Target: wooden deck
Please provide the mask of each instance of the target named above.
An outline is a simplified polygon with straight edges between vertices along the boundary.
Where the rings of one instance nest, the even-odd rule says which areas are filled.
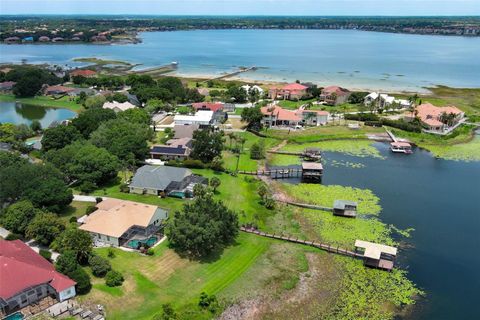
[[[260,176],[268,176],[272,179],[282,179],[297,178],[302,177],[302,169],[291,168],[285,169],[264,170],[250,171],[238,171],[239,174],[251,175]]]

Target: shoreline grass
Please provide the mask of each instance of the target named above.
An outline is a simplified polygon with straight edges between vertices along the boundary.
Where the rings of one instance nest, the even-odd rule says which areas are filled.
[[[61,108],[70,110],[74,112],[79,113],[83,110],[83,105],[78,104],[74,101],[68,100],[68,97],[64,97],[56,100],[49,97],[43,96],[38,96],[26,98],[18,98],[13,95],[7,94],[0,94],[0,102],[16,102],[28,105],[32,105],[37,106],[49,108]]]

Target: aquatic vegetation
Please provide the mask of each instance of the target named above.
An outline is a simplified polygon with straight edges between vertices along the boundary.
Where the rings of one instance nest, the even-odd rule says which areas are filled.
[[[332,207],[335,200],[346,200],[355,201],[359,204],[357,209],[359,214],[378,215],[382,209],[379,204],[379,198],[373,194],[373,192],[367,189],[363,189],[333,185],[327,186],[319,184],[308,184],[288,185],[286,184],[282,186],[287,192],[291,196],[297,200],[316,205],[328,207]]]
[[[361,163],[356,163],[348,161],[342,161],[334,160],[328,161],[330,160],[323,160],[324,164],[330,163],[328,164],[333,167],[338,167],[357,168],[364,168],[365,166],[365,164]]]
[[[376,217],[380,212],[379,199],[370,190],[339,186],[307,185],[283,185],[284,189],[296,200],[330,207],[335,199],[343,199],[357,201],[359,215],[354,219],[350,219],[334,216],[329,212],[314,210],[300,209],[318,235],[324,242],[350,249],[353,248],[354,241],[358,239],[391,245],[397,245],[392,236],[393,231],[407,236],[413,229],[399,230],[393,226],[388,226]],[[369,268],[365,268],[360,260],[354,260],[348,257],[336,256],[335,260],[337,261],[342,274],[342,283],[336,303],[323,318],[328,319],[393,319],[397,308],[415,303],[414,297],[423,294],[407,276],[406,271],[395,269],[391,272],[387,272]]]
[[[425,145],[424,147],[430,151],[434,156],[445,159],[449,160],[466,161],[480,161],[480,137],[476,137],[475,139],[468,143],[452,145]]]
[[[373,157],[382,158],[379,151],[371,144],[374,142],[367,140],[329,140],[327,141],[322,141],[313,143],[297,144],[287,144],[284,148],[280,149],[283,151],[300,152],[307,148],[319,148],[324,151],[339,152],[354,156],[361,157],[365,157],[369,156]]]

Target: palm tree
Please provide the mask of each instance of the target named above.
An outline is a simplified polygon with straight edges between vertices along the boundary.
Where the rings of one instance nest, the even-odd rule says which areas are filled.
[[[232,142],[237,140],[235,139],[237,138],[235,134],[236,133],[231,132],[226,135],[229,137],[229,146],[231,150],[232,146]]]

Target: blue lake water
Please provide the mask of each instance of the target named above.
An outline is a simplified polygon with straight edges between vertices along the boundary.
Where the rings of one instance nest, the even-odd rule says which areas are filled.
[[[380,217],[385,223],[394,225],[402,229],[415,228],[411,238],[402,239],[409,244],[408,248],[401,250],[399,254],[400,267],[409,271],[408,277],[427,293],[426,298],[421,301],[410,318],[415,319],[480,319],[480,310],[477,305],[479,301],[480,271],[480,210],[477,202],[480,197],[480,162],[465,162],[436,159],[427,151],[416,149],[413,155],[392,154],[389,150],[387,144],[377,143],[377,147],[386,159],[352,157],[338,153],[325,153],[327,162],[323,183],[371,189],[381,200],[382,212]],[[364,163],[365,168],[353,168],[329,165],[333,159],[342,162]]]
[[[30,62],[42,62],[75,65],[71,60],[76,57],[97,57],[123,60],[141,64],[145,67],[157,66],[175,61],[179,62],[178,74],[191,76],[198,75],[218,75],[233,70],[239,66],[251,66],[264,67],[256,71],[240,75],[246,79],[281,81],[311,81],[321,84],[337,84],[352,88],[395,90],[418,90],[423,87],[440,84],[458,87],[480,87],[480,38],[432,36],[366,32],[351,30],[206,30],[202,31],[155,32],[141,34],[144,43],[135,45],[100,45],[80,44],[58,45],[0,45],[0,62],[20,62],[23,58]]]
[[[28,105],[12,102],[0,102],[0,123],[26,124],[29,125],[34,120],[39,120],[43,128],[47,127],[54,121],[68,120],[76,116],[76,113],[68,109],[56,108],[49,108],[38,106]]]

